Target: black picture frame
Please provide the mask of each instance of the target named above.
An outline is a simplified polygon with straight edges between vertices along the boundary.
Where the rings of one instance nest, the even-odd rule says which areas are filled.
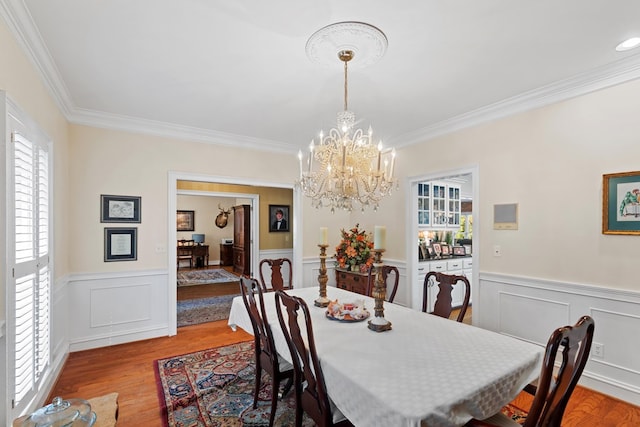
[[[452,248],[454,257],[455,256],[466,256],[466,250],[464,246],[453,246]]]
[[[112,228],[106,227],[104,230],[104,262],[125,261],[137,261],[137,227],[127,228]]]
[[[177,210],[176,219],[176,227],[177,231],[195,231],[195,211],[191,210]]]
[[[137,196],[129,196],[107,195],[101,194],[101,223],[141,223],[141,197]]]
[[[426,243],[420,243],[419,246],[419,260],[425,260],[430,258],[430,256]]]
[[[608,174],[603,175],[602,233],[616,235],[640,235],[640,171],[628,172]]]
[[[290,206],[288,205],[269,205],[269,232],[288,232],[290,228],[290,214],[289,216]],[[279,229],[277,223],[277,213],[282,211],[282,221]]]
[[[441,243],[441,254],[443,257],[450,256],[451,254],[450,246],[449,245],[445,243]]]

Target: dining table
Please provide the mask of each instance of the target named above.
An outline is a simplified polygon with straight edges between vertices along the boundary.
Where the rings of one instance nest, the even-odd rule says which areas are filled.
[[[363,321],[339,321],[327,315],[327,308],[314,306],[314,301],[318,296],[318,287],[305,287],[285,291],[303,299],[309,308],[317,353],[325,379],[327,391],[332,402],[355,426],[374,427],[461,426],[472,418],[483,419],[495,414],[539,374],[544,351],[542,346],[481,328],[447,319],[388,302],[384,302],[384,318],[392,323],[390,331],[378,332],[368,329],[368,321],[374,318],[374,299],[334,287],[327,287],[327,297],[334,302],[363,304],[371,316]],[[281,356],[290,361],[291,356],[278,320],[275,304],[274,291],[263,294],[267,320],[272,329],[277,350]],[[253,335],[253,329],[241,295],[232,301],[228,325],[235,330],[239,327]],[[300,320],[304,332],[304,321]]]

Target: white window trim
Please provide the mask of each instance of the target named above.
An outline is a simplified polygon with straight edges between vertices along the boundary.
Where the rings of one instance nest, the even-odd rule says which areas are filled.
[[[7,367],[0,376],[0,383],[7,385],[0,391],[0,400],[8,405],[0,411],[0,424],[4,418],[8,426],[13,419],[30,412],[36,407],[41,405],[48,391],[44,389],[51,378],[51,321],[53,317],[52,309],[53,263],[53,145],[50,139],[33,120],[16,105],[4,92],[0,91],[0,127],[3,131],[2,146],[0,160],[5,166],[5,173],[0,178],[2,185],[0,195],[5,201],[6,210],[2,211],[0,236],[6,244],[0,249],[4,266],[6,312],[0,312],[5,317],[4,336],[4,352],[2,365]],[[45,257],[35,255],[36,261],[32,262],[35,272],[45,265],[48,271],[48,282],[45,296],[48,302],[48,330],[46,354],[46,362],[33,385],[34,387],[17,405],[13,405],[15,381],[15,366],[14,356],[16,320],[15,315],[15,283],[14,272],[16,268],[15,253],[16,247],[14,235],[15,225],[15,208],[13,152],[12,133],[16,132],[27,138],[39,148],[47,151],[47,170],[46,185],[48,189],[46,226],[48,231]],[[38,237],[33,240],[38,248]],[[33,210],[38,211],[37,202]],[[34,194],[34,199],[38,199],[38,195]],[[39,220],[36,214],[34,221]],[[38,227],[36,223],[35,228],[37,233]],[[37,281],[34,287],[39,287]]]

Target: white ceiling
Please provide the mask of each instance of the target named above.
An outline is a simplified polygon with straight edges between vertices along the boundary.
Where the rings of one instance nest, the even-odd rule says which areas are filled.
[[[271,0],[0,0],[0,13],[39,68],[68,120],[77,123],[227,144],[237,144],[291,152],[307,145],[320,129],[332,126],[343,101],[343,69],[336,57],[335,67],[323,68],[307,59],[304,46],[312,33],[329,24],[342,21],[360,21],[375,25],[387,35],[389,45],[385,56],[375,65],[358,69],[355,58],[349,73],[349,106],[366,129],[370,125],[387,146],[403,146],[467,126],[553,102],[640,76],[640,51],[615,52],[616,44],[630,36],[640,36],[640,0],[366,0]]]

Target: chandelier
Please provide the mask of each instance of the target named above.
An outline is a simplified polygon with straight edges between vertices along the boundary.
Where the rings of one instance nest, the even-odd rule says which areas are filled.
[[[348,110],[348,64],[356,54],[353,39],[344,44],[350,47],[338,51],[338,59],[344,63],[344,110],[337,114],[337,126],[329,130],[327,134],[321,131],[318,140],[313,139],[309,145],[309,152],[305,162],[302,151],[298,152],[300,167],[299,185],[305,196],[310,197],[315,208],[329,207],[333,213],[336,208],[351,211],[355,204],[359,204],[363,212],[370,205],[376,211],[381,200],[392,192],[394,186],[398,185],[394,177],[395,149],[383,149],[381,140],[376,144],[373,139],[371,126],[366,132],[356,127],[355,113]],[[386,38],[380,30],[367,24],[355,22],[345,22],[327,26],[314,34],[307,44],[307,52],[311,59],[321,50],[315,42],[329,44],[332,48],[340,44],[343,33],[351,36],[365,34],[362,39],[369,43],[373,40],[375,49],[364,49],[364,53],[373,51],[381,56],[379,48],[381,41],[386,49]]]

